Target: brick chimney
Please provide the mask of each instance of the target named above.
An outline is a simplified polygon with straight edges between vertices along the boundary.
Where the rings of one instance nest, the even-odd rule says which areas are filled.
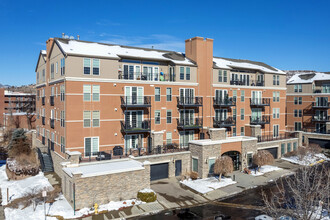
[[[46,42],[46,48],[47,56],[46,54],[47,58],[48,59],[50,54],[50,50],[54,42],[54,38],[49,38]]]

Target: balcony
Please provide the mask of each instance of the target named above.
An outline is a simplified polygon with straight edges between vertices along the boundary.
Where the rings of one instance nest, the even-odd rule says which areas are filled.
[[[187,130],[200,129],[203,127],[203,119],[197,118],[194,120],[196,121],[192,120],[183,120],[177,119],[178,128],[181,129]]]
[[[258,99],[254,98],[250,98],[250,106],[259,106],[261,107],[266,106],[270,106],[270,98],[260,98]]]
[[[257,136],[258,142],[263,142],[274,141],[288,139],[297,137],[295,135],[295,133],[284,133],[282,134],[277,135],[279,136],[274,137],[273,135]]]
[[[177,105],[179,108],[188,107],[198,107],[203,105],[203,97],[177,97]]]
[[[326,109],[330,108],[330,102],[312,102],[312,108],[317,109]]]
[[[41,99],[42,101],[42,105],[45,105],[45,97],[42,97]]]
[[[248,80],[250,81],[244,80],[230,80],[230,85],[234,85],[247,86],[262,86],[266,85],[264,83],[264,81],[260,81]]]
[[[270,116],[268,116],[254,117],[250,116],[250,124],[253,125],[261,125],[270,124]]]
[[[121,121],[121,129],[123,133],[130,134],[146,133],[151,131],[151,122],[150,120],[146,120],[144,121],[135,123],[129,122],[127,122]]]
[[[223,99],[215,97],[213,99],[213,103],[214,107],[227,107],[236,106],[236,101],[233,100],[233,98],[225,98]]]
[[[50,126],[53,130],[54,129],[55,119],[50,119]]]
[[[229,117],[225,119],[219,118],[221,119],[218,119],[214,118],[213,121],[213,126],[215,127],[222,128],[226,128],[231,127],[236,125],[236,121],[232,118],[234,117]]]
[[[53,106],[54,106],[54,96],[50,96],[50,105]]]
[[[128,108],[144,108],[151,107],[151,96],[140,96],[142,97],[136,96],[121,96],[121,107]]]
[[[315,115],[312,119],[313,122],[330,122],[330,116],[319,116]]]
[[[41,117],[42,119],[42,125],[45,125],[45,117]]]
[[[175,74],[171,74],[165,73],[161,74],[149,73],[133,72],[125,73],[120,72],[118,75],[118,79],[125,80],[130,80],[149,81],[160,81],[175,82]]]

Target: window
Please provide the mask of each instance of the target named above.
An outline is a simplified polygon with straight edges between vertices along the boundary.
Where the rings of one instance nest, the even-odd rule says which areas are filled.
[[[301,105],[302,103],[302,97],[294,97],[294,104],[297,105]]]
[[[330,84],[323,84],[322,87],[322,93],[330,93]]]
[[[172,101],[172,88],[167,88],[166,91],[166,100],[168,101]]]
[[[43,69],[42,72],[42,82],[45,82],[45,69]]]
[[[298,110],[294,110],[294,117],[298,117]]]
[[[223,79],[222,70],[219,70],[218,75],[218,82],[223,82]]]
[[[287,152],[291,152],[291,143],[287,143]]]
[[[179,140],[180,146],[180,148],[188,147],[189,140],[190,141],[194,139],[194,131],[183,131],[185,132],[181,132],[179,133],[180,137],[179,135],[180,138]]]
[[[58,62],[56,62],[55,67],[55,72],[57,75],[58,71]]]
[[[61,123],[61,127],[65,127],[65,111],[61,111],[60,119]]]
[[[281,155],[284,155],[285,153],[285,143],[282,143],[281,146]]]
[[[198,172],[198,159],[196,158],[192,158],[192,169],[194,172]]]
[[[299,97],[298,100],[298,104],[301,105],[302,103],[302,97]]]
[[[321,107],[325,106],[326,108],[328,105],[328,97],[316,97],[316,100],[315,105]]]
[[[276,76],[277,75],[273,75],[273,85],[280,85],[279,79],[280,81],[280,79],[278,75]]]
[[[180,80],[184,80],[184,67],[180,67]]]
[[[96,154],[99,150],[99,138],[97,137],[88,137],[90,138],[85,138],[85,156],[92,156],[96,155]]]
[[[166,135],[166,144],[172,144],[172,133],[171,132],[167,132]]]
[[[228,78],[227,77],[227,71],[224,71],[223,74],[223,82],[227,82]]]
[[[297,92],[301,93],[302,91],[302,85],[300,84],[295,84],[294,87],[294,92],[299,93]]]
[[[273,108],[273,119],[279,119],[280,117],[280,108]]]
[[[91,127],[91,112],[89,111],[84,111],[83,114],[83,126],[84,128],[89,127]]]
[[[297,142],[294,142],[293,145],[293,150],[296,151],[297,149]]]
[[[161,99],[161,92],[160,87],[155,87],[155,101],[160,101]]]
[[[39,72],[37,72],[37,85],[39,82]]]
[[[273,85],[276,85],[276,77],[277,76],[273,75]]]
[[[92,95],[93,101],[100,101],[100,86],[98,85],[93,85],[92,88]]]
[[[245,100],[245,91],[243,90],[241,90],[241,102],[244,102]]]
[[[161,120],[161,114],[160,110],[156,110],[155,113],[155,124],[160,124]]]
[[[247,159],[248,167],[252,167],[253,163],[253,154],[251,153],[247,153]]]
[[[280,100],[280,92],[273,92],[273,102],[279,102]]]
[[[233,130],[233,136],[236,136],[236,127],[234,127]]]
[[[244,120],[245,118],[244,114],[245,112],[243,107],[240,111],[241,117],[240,115],[241,120]]]
[[[98,75],[101,73],[99,72],[100,60],[99,59],[93,59],[93,75]]]
[[[280,85],[280,76],[277,76],[277,85]]]
[[[83,101],[91,101],[91,85],[83,85]]]
[[[61,60],[61,76],[65,75],[65,60],[63,57]]]
[[[190,80],[190,67],[186,67],[186,80]]]
[[[54,79],[54,63],[52,63],[51,66],[51,77],[49,78]]]
[[[172,123],[172,111],[171,110],[167,110],[167,115],[166,116],[167,122],[168,124]]]
[[[60,100],[63,101],[65,100],[65,87],[66,86],[62,85],[60,87]]]
[[[214,173],[214,170],[215,158],[209,158],[208,161],[209,169],[209,173],[212,174]]]
[[[302,111],[301,108],[298,112],[298,117],[302,117]]]
[[[237,97],[237,90],[233,90],[233,101],[237,102],[236,101]]]
[[[98,111],[93,111],[92,119],[93,121],[93,127],[99,127],[100,125],[100,112]]]
[[[61,144],[60,142],[61,146],[61,152],[64,153],[65,153],[65,137],[61,136]]]
[[[241,136],[244,136],[245,135],[244,128],[245,127],[241,127]]]
[[[295,130],[296,131],[301,131],[302,123],[300,122],[294,122]]]
[[[91,59],[89,58],[84,58],[84,74],[90,75],[91,65]]]
[[[273,135],[274,137],[278,137],[279,135],[279,125],[273,125]]]

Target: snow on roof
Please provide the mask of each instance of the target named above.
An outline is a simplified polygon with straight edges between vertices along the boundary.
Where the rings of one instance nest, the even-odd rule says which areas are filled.
[[[305,84],[312,83],[315,81],[330,80],[330,74],[318,72],[313,72],[315,73],[306,73],[296,74],[291,77],[288,81],[287,84]]]
[[[73,175],[78,173],[83,175],[80,177],[88,177],[104,175],[115,173],[125,172],[144,169],[143,164],[140,162],[134,160],[124,159],[119,159],[121,160],[117,160],[102,162],[91,163],[81,164],[80,163],[78,167],[69,167],[63,168],[64,172],[65,172],[70,176],[72,177]]]
[[[190,143],[199,145],[203,145],[218,144],[227,143],[236,142],[252,140],[257,140],[257,138],[256,137],[240,136],[237,136],[233,137],[227,137],[226,139],[220,140],[213,140],[209,139],[199,140],[194,140],[188,142]]]
[[[195,65],[192,61],[187,58],[181,53],[170,51],[166,51],[153,49],[141,48],[130,47],[126,46],[114,45],[100,43],[81,41],[66,39],[56,39],[56,41],[64,52],[68,54],[75,55],[84,55],[89,56],[104,57],[116,59],[125,58],[137,58],[154,60],[165,61],[170,61],[176,64],[189,65]],[[176,56],[172,56],[174,52]]]
[[[259,62],[247,60],[234,59],[226,58],[214,57],[213,60],[216,66],[217,67],[227,69],[236,69],[234,68],[250,69],[257,70],[268,73],[285,74],[287,74],[286,73],[278,69],[261,62]]]
[[[30,96],[34,94],[28,93],[15,92],[6,90],[5,89],[4,93],[5,96],[9,95],[12,96]]]

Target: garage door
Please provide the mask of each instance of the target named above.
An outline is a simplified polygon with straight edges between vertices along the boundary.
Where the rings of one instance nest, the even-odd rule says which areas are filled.
[[[156,180],[167,178],[168,178],[168,163],[163,163],[161,164],[155,164],[150,166],[150,179],[151,181]]]
[[[273,155],[274,159],[277,159],[278,152],[278,148],[266,148],[268,149],[263,149],[268,151]]]
[[[309,143],[313,143],[321,145],[320,146],[320,147],[328,149],[330,149],[330,140],[326,140],[314,139],[310,138],[309,141]]]

